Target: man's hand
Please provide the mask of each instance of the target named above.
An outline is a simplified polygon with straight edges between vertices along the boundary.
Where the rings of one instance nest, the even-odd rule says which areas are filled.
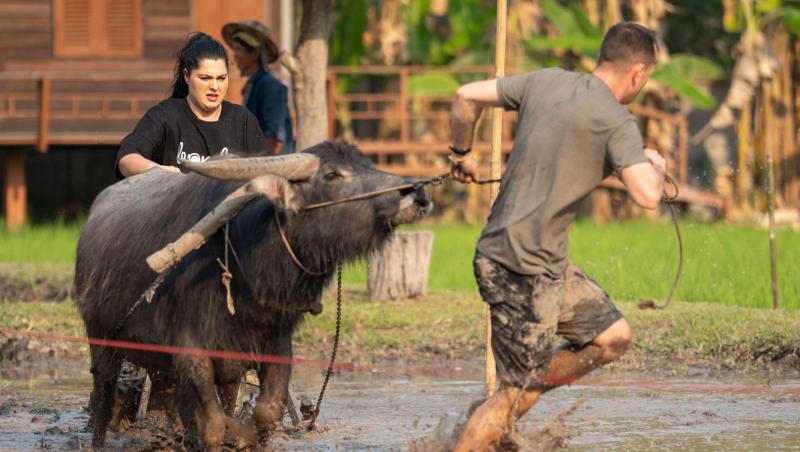
[[[452,178],[463,183],[468,183],[480,181],[480,175],[478,171],[478,164],[475,160],[468,156],[455,158],[451,155],[450,159],[452,163],[450,173]]]
[[[666,173],[666,162],[664,158],[655,150],[647,147],[644,151],[645,155],[650,161],[651,163],[662,175]]]

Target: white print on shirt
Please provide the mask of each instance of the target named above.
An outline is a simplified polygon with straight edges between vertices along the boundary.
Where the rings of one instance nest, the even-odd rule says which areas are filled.
[[[187,160],[193,162],[203,162],[210,158],[209,156],[203,156],[197,153],[192,153],[187,155],[183,150],[184,144],[182,140],[179,143],[178,151],[176,155],[176,160],[179,165],[182,164],[179,162]],[[218,155],[228,155],[228,147],[223,147]]]

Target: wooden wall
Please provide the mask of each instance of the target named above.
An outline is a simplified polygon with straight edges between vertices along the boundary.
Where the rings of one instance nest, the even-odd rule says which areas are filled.
[[[142,0],[142,54],[134,56],[98,57],[86,56],[54,57],[53,0],[5,0],[0,3],[0,71],[28,71],[33,70],[48,71],[67,70],[71,71],[90,70],[119,72],[129,70],[170,70],[175,54],[192,30],[192,15],[191,0]]]
[[[4,69],[5,64],[10,61],[25,61],[49,59],[52,55],[53,40],[51,14],[52,8],[52,0],[5,0],[0,3],[0,70]]]

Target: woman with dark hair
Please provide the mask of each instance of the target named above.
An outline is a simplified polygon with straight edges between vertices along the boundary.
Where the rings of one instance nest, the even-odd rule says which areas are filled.
[[[203,161],[214,155],[232,153],[243,155],[265,153],[266,142],[255,117],[246,108],[224,101],[228,86],[228,56],[222,44],[205,33],[193,33],[178,54],[171,97],[148,110],[132,132],[123,139],[116,159],[116,173],[119,178],[128,177],[156,167],[167,171],[180,172],[180,161]]]
[[[269,65],[279,59],[279,50],[270,37],[270,30],[260,22],[253,20],[245,20],[237,23],[227,23],[222,30],[223,38],[233,51],[235,60],[243,75],[248,75],[249,78],[243,90],[243,103],[257,118],[268,145],[274,154],[285,154],[292,153],[294,149],[292,126],[288,103],[288,88],[270,72]]]

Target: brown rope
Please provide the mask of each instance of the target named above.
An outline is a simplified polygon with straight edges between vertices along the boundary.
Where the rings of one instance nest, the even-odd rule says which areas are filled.
[[[226,220],[225,225],[224,234],[225,238],[224,249],[224,262],[218,258],[216,259],[223,271],[221,277],[222,283],[226,290],[226,303],[228,311],[231,315],[235,315],[235,310],[233,298],[231,292],[231,286],[230,286],[233,276],[229,269],[229,263],[228,254],[230,241],[229,240],[229,222]]]
[[[670,290],[664,304],[659,304],[651,299],[641,299],[638,307],[641,309],[666,309],[672,300],[678,285],[682,272],[684,257],[684,246],[681,233],[679,226],[674,204],[677,200],[679,195],[679,189],[677,184],[670,176],[665,175],[666,182],[672,185],[675,191],[672,195],[667,194],[666,187],[662,199],[668,205],[678,241],[679,249],[678,267]]]
[[[415,183],[408,183],[390,187],[335,200],[321,202],[305,206],[302,210],[310,210],[360,200],[368,199],[382,194],[409,189],[415,189],[430,185],[435,186],[443,184],[445,180],[450,177],[450,173],[443,173],[427,179],[420,180]],[[499,183],[502,179],[482,179],[473,183],[480,185],[494,183]]]
[[[308,274],[316,276],[324,275],[326,272],[324,271],[316,272],[309,269],[306,266],[302,264],[292,249],[291,245],[289,243],[280,220],[278,211],[274,209],[275,219],[282,242],[284,246],[294,263],[301,269]]]
[[[326,201],[308,205],[303,208],[303,210],[310,210],[344,203],[354,201],[366,199],[387,193],[407,189],[415,188],[415,184],[408,183],[387,188],[364,193],[336,200]]]

